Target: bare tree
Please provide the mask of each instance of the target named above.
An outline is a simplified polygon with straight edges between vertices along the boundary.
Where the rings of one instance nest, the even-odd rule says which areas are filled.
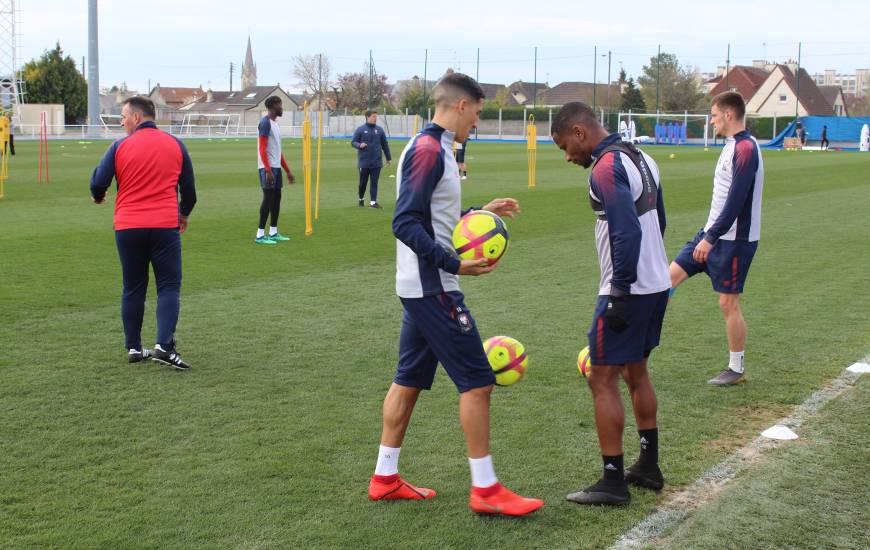
[[[310,55],[298,55],[294,56],[292,73],[307,90],[319,99],[323,99],[330,88],[330,62],[328,56],[321,54]]]

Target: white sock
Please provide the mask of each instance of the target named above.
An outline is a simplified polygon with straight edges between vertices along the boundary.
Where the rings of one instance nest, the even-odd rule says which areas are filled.
[[[398,462],[401,448],[393,448],[380,445],[378,458],[375,471],[375,474],[385,476],[393,475],[398,473]]]
[[[729,368],[734,371],[740,373],[744,373],[744,351],[737,352],[730,352],[730,357]]]
[[[264,229],[262,229],[258,228],[256,236],[256,238],[260,238],[264,236],[265,234],[265,233]]]
[[[472,483],[473,487],[484,488],[489,487],[498,482],[494,469],[491,455],[488,455],[479,459],[469,458],[469,462],[471,471]]]
[[[272,236],[276,235],[278,232],[278,228],[274,226],[270,226],[269,235]]]

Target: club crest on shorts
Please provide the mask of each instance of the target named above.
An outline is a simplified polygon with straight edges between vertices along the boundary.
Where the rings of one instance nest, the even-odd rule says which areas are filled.
[[[468,313],[461,310],[461,308],[457,308],[457,316],[456,316],[460,329],[463,333],[467,333],[472,330],[473,326],[471,317]]]

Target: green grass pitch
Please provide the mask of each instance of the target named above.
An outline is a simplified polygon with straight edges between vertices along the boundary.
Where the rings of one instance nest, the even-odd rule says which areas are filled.
[[[254,140],[188,141],[196,172],[199,201],[183,240],[185,262],[178,350],[194,367],[184,374],[151,364],[127,365],[119,311],[120,271],[112,228],[112,204],[92,205],[87,180],[109,143],[51,142],[51,184],[36,185],[37,144],[20,142],[0,213],[0,547],[241,547],[552,548],[607,545],[655,508],[657,495],[632,489],[633,505],[621,510],[579,508],[563,496],[598,479],[600,464],[590,396],[574,365],[590,321],[599,279],[591,213],[585,193],[587,172],[566,163],[554,145],[540,144],[537,189],[527,189],[524,144],[476,143],[469,150],[470,179],[463,183],[463,204],[474,205],[502,195],[519,199],[523,215],[509,223],[511,247],[492,275],[463,280],[463,290],[484,338],[503,333],[523,341],[531,360],[526,378],[516,386],[495,389],[492,410],[492,449],[498,477],[511,489],[547,501],[540,513],[517,520],[473,516],[467,508],[469,477],[454,388],[442,371],[417,406],[399,464],[406,479],[438,490],[437,498],[427,502],[371,503],[365,499],[380,434],[380,407],[396,363],[401,306],[394,293],[395,243],[389,226],[395,197],[395,167],[383,171],[380,197],[384,211],[357,208],[355,155],[346,139],[324,142],[320,217],[310,238],[303,235],[300,141],[286,139],[285,152],[300,182],[285,189],[280,228],[294,240],[270,248],[253,245],[259,201]],[[671,487],[684,486],[870,350],[870,248],[870,154],[763,151],[766,172],[761,242],[747,284],[743,309],[749,328],[746,387],[714,389],[703,383],[727,364],[727,347],[716,297],[703,276],[688,281],[670,301],[661,346],[650,359],[659,401],[662,467]],[[662,172],[668,218],[666,245],[671,258],[706,220],[717,149],[649,147]],[[152,282],[143,336],[146,343],[154,338],[154,294]],[[626,427],[626,461],[637,455],[637,439],[630,412]],[[404,143],[390,142],[396,159]]]

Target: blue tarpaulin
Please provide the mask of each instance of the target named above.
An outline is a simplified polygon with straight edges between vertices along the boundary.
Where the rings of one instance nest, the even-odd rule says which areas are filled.
[[[835,117],[807,116],[799,119],[807,133],[807,144],[820,141],[823,126],[827,126],[827,139],[831,142],[847,142],[849,147],[858,147],[862,127],[866,124],[870,125],[870,117]],[[773,139],[762,147],[775,148],[781,148],[785,137],[796,137],[796,122],[792,122],[779,134]]]

